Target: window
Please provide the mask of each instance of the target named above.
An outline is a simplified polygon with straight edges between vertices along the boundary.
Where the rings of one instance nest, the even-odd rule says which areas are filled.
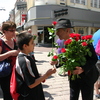
[[[76,0],[76,3],[80,3],[80,0]]]
[[[99,0],[99,4],[98,2],[99,5],[99,9],[100,7],[100,0]]]
[[[85,0],[81,0],[81,4],[85,5]]]
[[[97,8],[97,0],[94,0],[94,7]]]
[[[86,5],[87,0],[70,0],[71,3],[76,3]]]
[[[93,0],[91,0],[91,7],[93,7]]]
[[[91,0],[91,7],[100,8],[100,0]]]
[[[70,0],[71,3],[75,3],[75,0]]]

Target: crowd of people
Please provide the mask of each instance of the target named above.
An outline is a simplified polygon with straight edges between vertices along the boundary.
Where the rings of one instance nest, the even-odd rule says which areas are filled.
[[[15,73],[17,80],[17,91],[20,95],[18,98],[18,100],[45,100],[45,99],[42,86],[41,83],[42,82],[47,78],[53,74],[56,73],[56,68],[49,69],[44,75],[40,76],[35,62],[37,61],[34,56],[34,49],[35,45],[31,29],[29,29],[23,32],[20,32],[20,33],[16,31],[16,24],[13,22],[9,21],[2,23],[2,34],[0,37],[0,62],[5,60],[6,59],[10,64],[11,69],[13,69],[13,66],[16,65],[16,69],[15,67],[16,73]],[[76,66],[76,69],[71,74],[79,75],[82,78],[78,78],[74,80],[69,79],[70,95],[70,100],[78,100],[80,91],[81,91],[82,96],[82,100],[93,100],[93,92],[95,87],[96,95],[94,95],[98,98],[100,98],[99,85],[100,87],[99,80],[100,82],[99,73],[100,57],[95,53],[95,48],[99,39],[100,39],[99,32],[94,33],[92,40],[93,38],[93,44],[92,44],[88,46],[91,52],[92,52],[92,56],[91,57],[87,55],[86,56],[86,64],[83,66]],[[57,20],[57,23],[55,27],[57,31],[56,30],[56,34],[59,38],[59,41],[56,42],[59,44],[60,48],[58,48],[58,53],[61,53],[61,48],[64,48],[64,44],[63,46],[65,40],[69,39],[70,31],[73,26],[72,26],[70,21],[69,19],[61,18]],[[3,92],[3,99],[6,100],[13,100],[13,99],[10,93],[10,81],[12,70],[11,73],[8,75],[4,77],[0,77],[0,85]],[[50,63],[51,65],[55,65],[57,68],[62,66],[59,63],[59,61],[51,61]],[[59,43],[60,39],[62,41],[60,45]]]

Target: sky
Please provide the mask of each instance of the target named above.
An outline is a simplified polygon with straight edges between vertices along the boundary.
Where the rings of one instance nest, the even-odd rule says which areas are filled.
[[[2,8],[6,9],[6,11],[2,11],[0,10],[0,20],[0,24],[4,21],[6,21],[9,17],[9,13],[14,7],[14,3],[15,5],[16,0],[0,0],[0,9],[1,9]]]

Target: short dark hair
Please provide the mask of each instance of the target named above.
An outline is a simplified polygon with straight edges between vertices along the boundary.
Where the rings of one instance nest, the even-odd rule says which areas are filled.
[[[21,33],[17,35],[17,37],[16,41],[19,49],[22,50],[23,50],[23,46],[24,44],[29,45],[30,40],[34,37],[29,33],[25,32],[23,33]]]
[[[5,29],[6,31],[10,28],[15,28],[16,30],[16,24],[14,22],[10,21],[7,21],[3,23],[2,26],[2,31],[3,33]]]

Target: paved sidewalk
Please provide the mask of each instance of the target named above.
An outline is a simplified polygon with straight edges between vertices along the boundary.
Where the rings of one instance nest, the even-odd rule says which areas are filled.
[[[57,68],[57,72],[48,78],[45,83],[42,83],[45,96],[46,100],[69,100],[69,86],[68,77],[66,76],[59,76],[58,74],[58,70]],[[38,62],[36,62],[37,66],[38,69],[40,74],[43,74],[49,69],[54,67],[50,65],[49,62],[51,59],[51,57],[47,57],[49,50],[50,52],[52,48],[48,47],[49,48],[45,47],[35,47],[35,57],[37,61],[38,59]],[[2,95],[0,91],[0,95],[1,99],[0,100],[4,100],[2,98]],[[79,99],[79,100],[83,100],[81,98],[81,95]],[[98,99],[93,99],[96,100],[100,100]]]
[[[43,89],[45,94],[46,100],[69,100],[69,88],[68,77],[66,76],[59,76],[58,74],[58,70],[57,72],[48,78],[44,84],[43,82]],[[43,74],[49,69],[54,67],[50,65],[49,62],[51,59],[51,57],[47,57],[48,53],[51,49],[51,48],[36,47],[35,48],[35,58],[40,62],[35,63],[37,64],[37,67],[39,71],[39,73]],[[46,52],[43,52],[44,51]]]

